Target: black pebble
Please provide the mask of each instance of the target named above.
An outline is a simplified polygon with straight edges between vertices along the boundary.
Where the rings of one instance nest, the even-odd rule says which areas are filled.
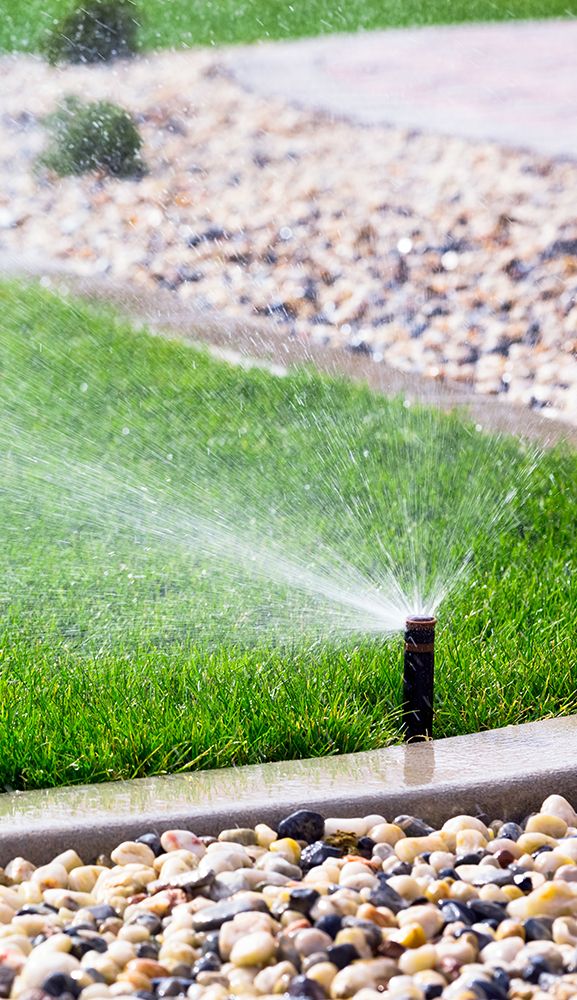
[[[523,969],[521,973],[521,977],[524,981],[537,984],[541,975],[551,973],[551,968],[547,961],[539,956],[534,956]]]
[[[176,977],[172,977],[153,979],[152,984],[155,989],[156,997],[160,998],[167,997],[186,996],[188,990],[195,980]]]
[[[399,815],[392,822],[401,828],[408,837],[418,837],[427,836],[435,831],[434,829],[419,818],[407,815]]]
[[[46,915],[59,912],[56,908],[46,903],[34,905],[30,904],[26,904],[17,911],[15,915],[17,916],[26,915]]]
[[[201,955],[214,954],[220,958],[219,943],[219,931],[212,931],[207,934],[201,948]]]
[[[359,838],[357,845],[357,849],[361,855],[370,858],[372,855],[373,850],[375,846],[375,842],[370,837],[367,836]]]
[[[136,838],[136,842],[144,844],[150,848],[157,857],[164,852],[161,844],[160,837],[156,832],[147,832]]]
[[[513,822],[507,822],[501,826],[498,832],[498,837],[510,840],[516,842],[522,834],[523,832],[522,828],[517,824]]]
[[[144,941],[136,945],[136,958],[147,958],[155,960],[158,958],[159,951],[159,947],[154,941]]]
[[[391,887],[384,881],[379,880],[380,884],[377,888],[372,890],[369,896],[369,902],[376,907],[383,906],[388,907],[395,914],[407,907],[406,901]]]
[[[219,971],[221,967],[221,963],[219,958],[213,951],[203,956],[196,961],[192,967],[192,974],[195,978],[200,972],[212,972]]]
[[[77,982],[68,975],[63,973],[53,973],[43,982],[42,987],[43,992],[53,997],[59,997],[64,994],[68,994],[74,997],[78,997],[82,988]]]
[[[299,975],[294,977],[290,983],[287,993],[292,997],[304,997],[310,1000],[325,1000],[326,994],[323,988],[315,981],[310,979],[303,975]]]
[[[329,961],[333,963],[338,969],[342,969],[360,958],[358,951],[352,944],[346,943],[343,944],[330,946],[327,950]]]
[[[70,950],[70,954],[79,960],[88,952],[93,950],[103,954],[108,948],[107,942],[101,937],[95,936],[91,938],[82,938],[80,937],[72,938],[72,946]]]
[[[477,899],[472,899],[466,905],[473,915],[474,919],[473,922],[487,922],[496,921],[496,926],[505,918],[506,914],[504,906],[498,903]]]
[[[307,916],[321,895],[314,889],[310,888],[297,888],[290,891],[289,904],[289,908]]]
[[[524,922],[525,938],[526,942],[541,940],[552,941],[552,918],[540,917],[542,918],[529,918]]]
[[[425,1000],[435,1000],[435,998],[441,997],[443,990],[443,986],[439,984],[429,984],[424,987],[423,993],[424,993]]]
[[[449,868],[443,868],[438,872],[439,878],[450,878],[454,880],[460,880],[460,877],[455,869]]]
[[[149,992],[145,990],[138,990],[134,995],[140,999],[138,1000],[155,1000],[155,995],[153,992]]]
[[[0,998],[8,998],[10,995],[13,982],[16,976],[16,972],[6,966],[0,966]]]
[[[471,987],[482,1000],[507,1000],[508,996],[508,988],[505,988],[497,982],[484,980],[472,980]]]
[[[551,852],[554,849],[549,845],[543,845],[537,849],[532,853],[532,857],[535,858],[539,855],[543,853]]]
[[[461,865],[478,865],[484,856],[485,852],[470,852],[455,858],[454,867],[457,868]]]
[[[443,917],[446,923],[452,923],[460,921],[470,926],[476,919],[473,913],[469,910],[465,904],[455,900],[441,900],[439,906]]]
[[[320,918],[315,924],[316,928],[328,934],[334,939],[338,933],[342,929],[343,919],[340,915],[327,915]]]
[[[309,844],[323,839],[325,824],[324,819],[320,814],[309,810],[299,810],[284,818],[278,825],[278,835],[279,839],[286,838],[290,838],[300,841],[305,841]]]
[[[95,920],[99,923],[109,918],[117,918],[119,915],[117,911],[112,907],[106,904],[102,904],[87,908],[88,912],[91,913]]]
[[[401,875],[410,875],[412,872],[412,866],[407,862],[400,862],[391,869],[390,868],[386,874],[387,878],[394,876]]]
[[[302,852],[300,862],[301,869],[305,870],[322,865],[322,863],[330,858],[340,858],[343,852],[338,848],[326,843],[322,840],[318,840],[308,846]]]
[[[532,891],[533,885],[532,879],[528,873],[522,872],[517,872],[513,877],[513,883],[523,892],[528,892]]]

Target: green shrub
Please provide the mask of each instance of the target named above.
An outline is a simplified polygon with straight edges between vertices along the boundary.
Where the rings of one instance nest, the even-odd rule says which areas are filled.
[[[135,7],[134,0],[85,0],[54,25],[45,41],[45,54],[51,63],[65,62],[74,63],[96,63],[129,56],[136,53],[138,24],[135,18]]]
[[[46,121],[51,137],[51,143],[41,159],[41,164],[61,175],[80,174],[96,170],[101,170],[118,177],[139,176],[144,172],[144,165],[140,155],[142,140],[134,120],[128,112],[114,104],[104,101],[84,103],[73,97],[68,97]]]

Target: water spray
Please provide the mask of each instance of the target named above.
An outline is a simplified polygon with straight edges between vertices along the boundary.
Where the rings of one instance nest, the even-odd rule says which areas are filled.
[[[431,616],[412,616],[406,619],[405,634],[404,659],[403,726],[407,742],[416,742],[432,738],[433,732],[434,659],[434,647],[436,618]]]

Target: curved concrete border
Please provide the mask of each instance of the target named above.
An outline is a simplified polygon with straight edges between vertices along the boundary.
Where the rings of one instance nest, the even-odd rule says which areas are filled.
[[[148,829],[189,828],[200,834],[213,834],[226,827],[253,825],[260,820],[274,823],[293,809],[306,806],[329,816],[381,813],[389,819],[401,813],[415,813],[436,824],[458,812],[516,819],[538,808],[545,796],[557,791],[577,805],[577,715],[426,743],[336,757],[259,765],[96,785],[6,794],[0,797],[0,865],[19,854],[35,862],[45,862],[66,847],[74,847],[87,860]]]

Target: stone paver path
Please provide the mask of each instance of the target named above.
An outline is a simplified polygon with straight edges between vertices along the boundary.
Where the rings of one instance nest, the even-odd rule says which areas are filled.
[[[266,43],[234,50],[227,59],[239,82],[258,93],[289,99],[299,104],[350,117],[367,124],[386,123],[479,139],[493,139],[512,146],[529,148],[548,155],[577,157],[577,19],[404,29],[349,36],[335,36],[284,43]]]

